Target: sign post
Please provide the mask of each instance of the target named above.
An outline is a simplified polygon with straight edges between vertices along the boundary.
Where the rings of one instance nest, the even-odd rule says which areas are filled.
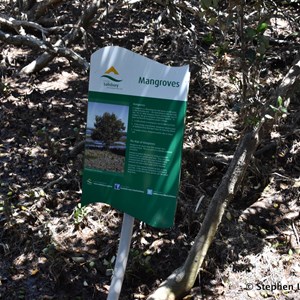
[[[131,216],[125,213],[123,219],[119,247],[115,264],[113,276],[107,300],[115,300],[119,299],[120,294],[125,273],[128,257],[130,246],[131,241],[134,222],[134,218]]]
[[[133,217],[154,227],[167,228],[173,225],[177,202],[180,174],[182,148],[186,107],[190,73],[188,66],[172,67],[164,65],[120,47],[112,46],[100,49],[94,53],[91,58],[86,136],[82,194],[82,204],[88,204],[94,202],[104,202],[125,213],[124,218],[119,249],[114,274],[109,299],[118,299],[124,275],[132,232]]]

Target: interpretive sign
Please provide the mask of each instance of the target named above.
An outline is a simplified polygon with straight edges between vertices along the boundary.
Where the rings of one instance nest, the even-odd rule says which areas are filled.
[[[145,222],[151,226],[165,228],[173,225],[179,185],[182,148],[185,115],[190,73],[188,66],[172,67],[164,65],[120,47],[111,46],[100,49],[92,55],[90,71],[86,139],[83,179],[83,188],[82,203],[103,202],[140,220]]]

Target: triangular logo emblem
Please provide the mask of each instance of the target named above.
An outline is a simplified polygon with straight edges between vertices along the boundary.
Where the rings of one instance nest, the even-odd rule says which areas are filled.
[[[118,71],[116,70],[114,66],[112,66],[107,70],[105,71],[105,75],[106,74],[114,73],[115,75],[119,75]]]
[[[111,81],[117,82],[121,82],[123,80],[119,79],[118,78],[119,72],[118,74],[118,72],[114,66],[111,66],[111,67],[107,69],[101,77],[108,79]],[[116,78],[114,77],[112,77],[116,75],[118,77]],[[112,73],[114,74],[111,74]]]

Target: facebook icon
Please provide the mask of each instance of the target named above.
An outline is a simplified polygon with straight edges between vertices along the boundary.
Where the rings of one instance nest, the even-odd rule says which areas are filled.
[[[121,188],[121,184],[117,183],[114,184],[114,189],[116,190],[120,190]]]

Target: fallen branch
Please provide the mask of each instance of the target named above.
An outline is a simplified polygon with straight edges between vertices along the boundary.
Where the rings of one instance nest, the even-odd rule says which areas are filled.
[[[72,50],[65,47],[63,47],[61,43],[54,45],[54,46],[49,43],[43,41],[34,36],[30,35],[12,35],[4,32],[0,30],[0,40],[4,41],[4,42],[18,46],[28,46],[32,48],[36,48],[37,49],[46,51],[47,56],[57,56],[55,55],[63,56],[80,64],[85,70],[89,70],[89,63],[83,58],[78,54]]]
[[[50,188],[56,184],[61,182],[65,177],[66,176],[61,175],[60,177],[55,180],[51,182],[50,182],[43,187],[42,189],[45,190]]]
[[[18,33],[20,33],[20,28],[22,27],[26,27],[30,28],[35,29],[42,32],[44,34],[48,32],[48,30],[39,24],[38,24],[34,22],[22,20],[18,20],[12,17],[8,17],[4,15],[0,15],[0,24],[3,25],[7,26],[14,29]]]
[[[191,156],[197,160],[206,161],[204,162],[214,163],[218,165],[226,166],[229,165],[230,161],[231,161],[233,156],[229,154],[227,155],[219,153],[208,153],[204,151],[196,149],[183,149],[183,157],[191,157]]]
[[[9,44],[12,44],[18,46],[27,46],[44,50],[51,52],[53,51],[50,44],[46,45],[45,42],[42,41],[36,37],[31,35],[14,35],[6,33],[0,30],[0,40]]]
[[[76,145],[72,148],[69,154],[69,157],[72,158],[76,157],[79,154],[84,151],[85,141],[84,139],[83,141],[81,141]]]
[[[55,43],[54,47],[59,47],[63,49],[62,44],[66,48],[70,46],[77,38],[80,34],[85,31],[87,27],[91,26],[94,22],[103,20],[107,14],[112,12],[116,9],[124,5],[132,3],[141,2],[142,0],[135,1],[125,0],[119,0],[114,4],[109,6],[108,10],[103,12],[97,20],[95,17],[100,6],[101,2],[100,0],[94,0],[91,4],[85,11],[77,23],[67,35],[60,39]],[[28,65],[22,68],[21,73],[30,74],[39,71],[49,64],[56,56],[55,54],[45,52],[33,61]],[[87,65],[80,59],[78,61],[86,70]],[[72,59],[75,57],[74,52]]]
[[[69,33],[55,43],[54,47],[59,48],[63,48],[63,46],[68,47],[73,43],[81,31],[88,26],[90,22],[94,17],[97,11],[100,6],[101,0],[93,0],[92,4],[86,10],[77,23],[77,25],[73,27]],[[22,68],[21,73],[29,74],[39,71],[49,64],[56,56],[56,54],[45,52],[37,58],[28,65]],[[86,66],[85,62],[83,65]]]
[[[56,55],[55,54],[51,54],[47,52],[45,52],[29,64],[26,66],[22,68],[21,73],[30,74],[34,72],[37,72],[41,70],[48,65],[48,63],[54,59]],[[54,44],[54,47],[57,47],[63,45],[63,41],[61,39]]]

